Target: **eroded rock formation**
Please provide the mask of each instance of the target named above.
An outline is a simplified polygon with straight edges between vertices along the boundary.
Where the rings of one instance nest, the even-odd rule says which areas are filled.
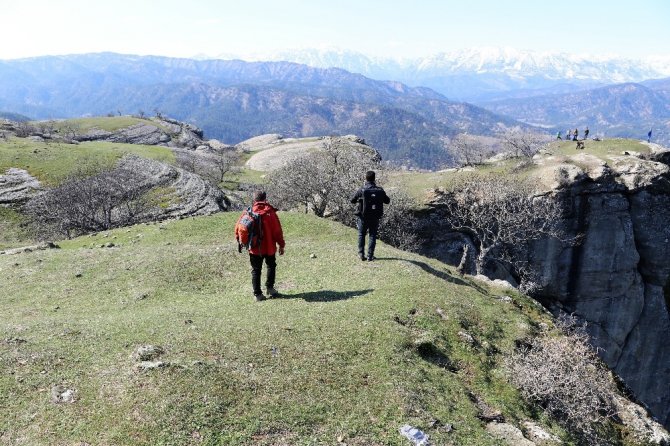
[[[543,183],[551,198],[563,201],[566,212],[561,224],[567,234],[573,236],[582,235],[581,243],[572,245],[553,240],[542,240],[534,243],[527,254],[529,260],[539,267],[537,298],[555,313],[562,312],[573,313],[587,322],[590,334],[603,359],[623,380],[634,393],[666,427],[670,426],[670,283],[670,170],[667,153],[660,153],[649,159],[631,156],[612,157],[606,161],[587,155],[566,162],[549,158],[541,161],[535,174]],[[440,216],[440,192],[432,197],[431,210],[425,217],[428,239],[426,253],[457,266],[468,237],[452,234]],[[490,272],[492,277],[504,277],[506,272],[493,268]]]
[[[22,169],[10,168],[4,174],[0,174],[0,206],[14,205],[21,204],[27,201],[38,192],[41,188],[40,182],[26,171]]]

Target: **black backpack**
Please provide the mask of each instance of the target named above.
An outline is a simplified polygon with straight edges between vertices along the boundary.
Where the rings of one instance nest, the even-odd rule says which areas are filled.
[[[362,202],[362,216],[365,218],[373,217],[374,218],[381,218],[383,213],[383,198],[385,194],[384,189],[375,186],[368,188],[363,188],[362,193],[363,197]]]

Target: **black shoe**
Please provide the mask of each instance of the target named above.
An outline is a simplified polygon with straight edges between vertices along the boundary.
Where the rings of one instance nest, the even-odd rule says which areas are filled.
[[[257,302],[263,301],[266,300],[266,296],[261,293],[259,294],[254,294],[254,297]]]
[[[371,261],[369,262],[376,260],[376,257],[372,256],[371,256],[367,258],[367,261]]]
[[[361,261],[366,261],[367,259],[365,256],[361,254],[360,257]]]

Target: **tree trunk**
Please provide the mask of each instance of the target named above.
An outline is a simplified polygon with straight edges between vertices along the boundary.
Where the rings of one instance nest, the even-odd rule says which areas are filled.
[[[491,247],[486,248],[482,248],[480,245],[479,253],[476,260],[476,273],[478,274],[485,275],[484,272],[485,261],[489,251],[491,250]]]

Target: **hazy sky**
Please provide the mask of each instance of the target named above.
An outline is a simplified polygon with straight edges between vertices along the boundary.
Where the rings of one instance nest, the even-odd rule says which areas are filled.
[[[164,0],[158,1],[128,0],[0,0],[0,59],[48,55],[106,51],[188,57],[203,54],[211,56],[227,53],[240,55],[288,48],[311,47],[334,47],[357,50],[370,55],[412,57],[476,46],[510,46],[518,49],[631,56],[670,55],[670,0],[551,0],[490,0],[238,0]]]

